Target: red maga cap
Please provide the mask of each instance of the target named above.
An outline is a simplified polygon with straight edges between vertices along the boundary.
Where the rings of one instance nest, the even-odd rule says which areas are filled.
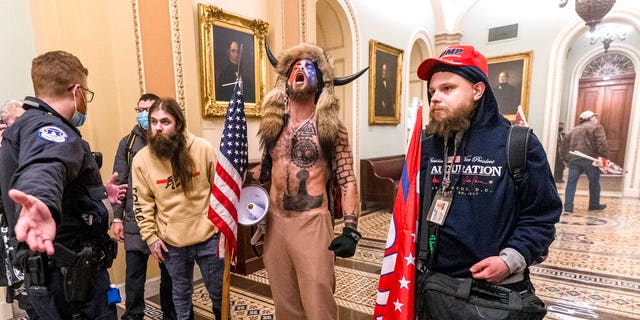
[[[418,68],[417,73],[418,77],[423,80],[429,80],[433,73],[434,67],[440,64],[444,64],[452,66],[473,66],[478,68],[488,77],[488,66],[486,58],[472,46],[450,46],[441,54],[439,58],[429,58],[423,61]]]

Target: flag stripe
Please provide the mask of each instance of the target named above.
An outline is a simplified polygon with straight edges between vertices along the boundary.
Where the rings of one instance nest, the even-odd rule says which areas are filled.
[[[226,211],[231,213],[236,212],[235,206],[238,202],[239,196],[239,189],[237,194],[233,186],[228,184],[234,181],[228,181],[223,178],[219,179],[216,177],[214,181],[214,188],[212,188],[212,193],[217,200],[219,204],[226,209]],[[220,169],[220,167],[216,167],[216,173],[222,176],[226,175],[226,171]]]
[[[240,193],[240,186],[235,182],[243,180],[235,170],[229,160],[226,156],[223,156],[218,159],[219,166],[216,166],[216,178],[222,179],[233,192],[238,200],[239,199]]]

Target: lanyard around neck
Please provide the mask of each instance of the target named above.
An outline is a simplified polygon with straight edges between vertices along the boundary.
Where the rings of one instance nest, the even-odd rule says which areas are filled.
[[[454,149],[452,157],[448,158],[448,139],[444,139],[444,156],[443,154],[445,165],[445,171],[443,176],[442,187],[441,192],[451,192],[451,173],[457,152],[457,149],[462,139],[464,132],[462,131],[458,131],[455,136]]]

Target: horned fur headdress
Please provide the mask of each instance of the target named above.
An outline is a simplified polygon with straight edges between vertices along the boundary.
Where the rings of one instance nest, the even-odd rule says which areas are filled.
[[[303,43],[285,50],[277,60],[266,43],[266,52],[269,60],[276,70],[278,77],[275,88],[270,91],[265,98],[263,116],[258,133],[260,137],[263,150],[268,151],[274,146],[277,139],[286,124],[287,116],[285,116],[287,96],[286,86],[287,78],[294,64],[301,59],[307,59],[313,62],[316,66],[318,78],[318,91],[316,95],[316,108],[318,132],[318,137],[324,153],[329,152],[337,140],[339,127],[338,113],[339,109],[339,101],[334,92],[334,86],[345,85],[356,79],[366,71],[368,67],[350,76],[335,78],[333,60],[327,56],[323,49],[318,46],[307,43]]]

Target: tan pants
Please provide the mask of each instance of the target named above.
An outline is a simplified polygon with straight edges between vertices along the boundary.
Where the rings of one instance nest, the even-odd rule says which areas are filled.
[[[275,306],[276,318],[286,320],[296,320],[300,319],[317,320],[338,319],[337,306],[333,295],[335,291],[334,254],[328,247],[333,238],[333,230],[330,214],[326,213],[307,215],[303,213],[299,216],[291,218],[280,217],[269,212],[265,237],[264,262],[269,276],[271,289]]]

